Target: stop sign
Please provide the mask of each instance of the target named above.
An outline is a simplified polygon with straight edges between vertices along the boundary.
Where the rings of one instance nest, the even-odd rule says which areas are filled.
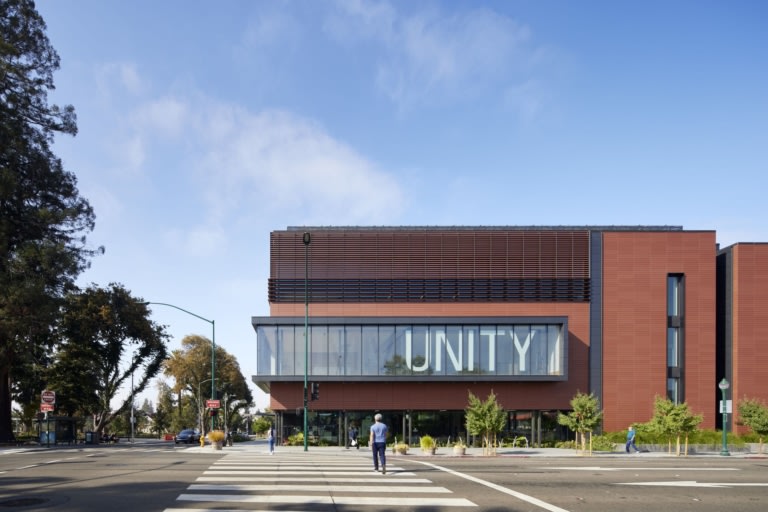
[[[55,404],[55,400],[56,396],[54,391],[48,390],[44,390],[41,394],[41,402],[45,404]]]

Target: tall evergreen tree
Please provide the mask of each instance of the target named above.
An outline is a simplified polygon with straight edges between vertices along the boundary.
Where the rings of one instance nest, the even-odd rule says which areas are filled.
[[[59,68],[59,57],[46,35],[46,26],[31,0],[0,0],[0,440],[12,438],[11,404],[13,396],[33,394],[33,385],[23,385],[12,375],[17,368],[20,376],[34,376],[40,373],[36,369],[46,364],[45,357],[54,339],[50,334],[61,298],[66,292],[75,288],[74,280],[88,265],[89,258],[104,249],[89,248],[84,235],[94,228],[95,216],[89,203],[79,195],[74,174],[66,171],[51,149],[54,135],[60,133],[75,135],[77,131],[73,106],[59,107],[48,103],[47,92],[54,89],[53,73]]]

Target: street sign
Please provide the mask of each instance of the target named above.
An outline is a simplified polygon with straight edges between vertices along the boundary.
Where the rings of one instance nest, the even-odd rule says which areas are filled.
[[[214,409],[217,409],[221,407],[220,402],[220,400],[216,399],[215,400],[211,399],[206,401],[206,407]]]
[[[55,404],[56,399],[56,395],[54,391],[48,390],[44,390],[41,394],[41,403],[46,404],[51,404],[51,405]]]
[[[43,403],[40,406],[40,411],[43,412],[50,412],[54,410],[54,406],[53,404]]]

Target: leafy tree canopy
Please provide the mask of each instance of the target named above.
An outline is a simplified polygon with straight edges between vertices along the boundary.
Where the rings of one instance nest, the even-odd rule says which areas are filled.
[[[208,338],[197,335],[190,335],[183,338],[180,349],[172,352],[164,367],[164,374],[174,379],[173,391],[180,394],[185,393],[196,402],[199,413],[201,432],[204,427],[205,407],[206,399],[210,398],[211,382],[212,342]],[[253,397],[236,359],[223,348],[217,344],[215,355],[215,393],[217,399],[223,399],[226,393],[230,401],[232,396],[236,397],[236,402],[231,402],[228,406],[230,411],[234,412],[252,405]]]
[[[497,402],[495,393],[492,390],[484,402],[471,392],[469,392],[468,401],[468,405],[465,411],[468,431],[473,435],[482,435],[483,441],[484,453],[490,454],[494,445],[497,434],[503,430],[506,424],[506,413],[502,406]]]
[[[45,23],[31,0],[0,0],[0,440],[12,438],[11,417],[12,395],[28,399],[40,380],[40,369],[47,365],[46,355],[55,342],[51,332],[63,295],[75,288],[75,278],[88,266],[89,258],[104,249],[87,247],[85,234],[93,230],[95,218],[91,205],[79,195],[75,175],[64,170],[60,160],[53,153],[50,146],[55,133],[77,134],[76,117],[72,106],[59,107],[48,103],[48,91],[54,89],[53,74],[59,67],[59,57],[47,38]]]
[[[140,394],[160,371],[167,356],[166,344],[168,337],[163,328],[150,320],[146,308],[121,285],[112,284],[106,289],[92,286],[81,292],[68,294],[60,326],[61,343],[50,372],[49,387],[57,391],[57,405],[63,413],[84,415],[95,413],[99,419],[95,428],[99,433],[104,426],[122,413],[130,410],[131,400],[130,392],[117,409],[112,410],[111,403],[121,389],[132,389],[134,394]]]

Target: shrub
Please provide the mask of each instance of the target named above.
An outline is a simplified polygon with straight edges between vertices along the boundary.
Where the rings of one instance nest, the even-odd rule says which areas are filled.
[[[223,431],[219,430],[214,430],[210,432],[209,431],[208,437],[207,435],[209,441],[213,443],[223,442],[225,440],[226,436],[226,435]]]
[[[430,451],[438,446],[436,442],[435,439],[428,435],[425,435],[420,437],[420,446],[423,451]]]

